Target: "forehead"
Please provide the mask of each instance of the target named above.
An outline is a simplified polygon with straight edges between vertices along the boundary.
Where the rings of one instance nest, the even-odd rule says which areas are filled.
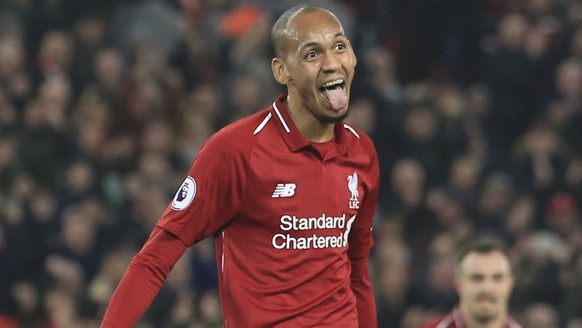
[[[322,9],[311,11],[301,11],[291,18],[288,25],[289,29],[290,41],[295,41],[300,43],[312,41],[320,39],[333,38],[338,34],[344,34],[343,28],[338,20],[334,15],[327,11]]]
[[[510,274],[510,265],[509,260],[505,255],[498,251],[487,253],[470,253],[462,260],[460,267],[461,272],[468,275],[477,274],[487,275],[490,274],[497,274],[501,273],[506,274]]]

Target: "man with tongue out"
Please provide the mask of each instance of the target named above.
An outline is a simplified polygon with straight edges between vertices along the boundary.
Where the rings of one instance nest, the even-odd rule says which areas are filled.
[[[375,148],[370,138],[357,128],[341,121],[348,115],[349,94],[357,58],[338,18],[326,9],[309,5],[299,5],[283,13],[273,26],[272,39],[276,56],[271,63],[274,79],[287,87],[287,92],[279,96],[271,106],[227,126],[212,136],[200,150],[180,187],[140,252],[134,257],[111,299],[101,327],[133,327],[150,305],[172,268],[188,247],[210,236],[214,236],[224,328],[290,327],[377,328],[375,302],[368,271],[368,255],[373,244],[372,225],[378,195],[379,169]],[[324,224],[315,224],[318,218],[324,218]]]
[[[455,283],[459,298],[459,305],[447,314],[421,328],[524,328],[508,315],[508,303],[514,284],[514,278],[512,273],[509,254],[504,244],[499,240],[488,236],[474,239],[460,251],[457,261],[457,266]]]

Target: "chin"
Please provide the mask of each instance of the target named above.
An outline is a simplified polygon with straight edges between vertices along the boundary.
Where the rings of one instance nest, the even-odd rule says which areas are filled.
[[[478,321],[483,322],[491,321],[496,319],[499,315],[496,311],[492,310],[483,310],[479,312],[481,313],[476,314],[475,317]]]
[[[333,116],[322,116],[318,118],[320,122],[330,124],[335,124],[340,122],[346,119],[347,118],[349,113],[347,109],[344,110],[344,111],[337,115]]]

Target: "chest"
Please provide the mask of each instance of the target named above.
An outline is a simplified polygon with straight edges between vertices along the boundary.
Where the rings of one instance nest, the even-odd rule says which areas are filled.
[[[337,228],[341,229],[346,227],[338,223],[357,214],[362,202],[369,188],[371,179],[368,175],[366,159],[361,157],[340,156],[324,161],[314,152],[308,151],[293,152],[273,151],[269,149],[257,149],[254,153],[249,166],[241,214],[245,223],[261,227],[267,230],[279,230],[282,224],[305,224],[311,218],[330,218],[317,221],[330,229],[330,233]]]

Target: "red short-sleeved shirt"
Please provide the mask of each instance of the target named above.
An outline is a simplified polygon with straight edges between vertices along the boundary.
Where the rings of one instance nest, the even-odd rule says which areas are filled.
[[[422,328],[466,328],[465,324],[460,311],[458,307],[456,307],[445,315],[441,317],[434,321],[422,326]],[[509,317],[500,328],[523,328],[520,324],[516,322],[513,318]]]
[[[336,124],[335,143],[322,158],[315,148],[299,133],[282,103],[283,94],[272,106],[226,127],[210,138],[200,151],[177,194],[159,221],[158,226],[172,233],[189,246],[215,233],[220,287],[226,327],[274,327],[283,322],[285,327],[327,326],[332,327],[357,327],[356,301],[350,286],[351,260],[366,258],[373,243],[371,230],[378,192],[379,173],[376,153],[372,142],[364,133],[345,123]]]

